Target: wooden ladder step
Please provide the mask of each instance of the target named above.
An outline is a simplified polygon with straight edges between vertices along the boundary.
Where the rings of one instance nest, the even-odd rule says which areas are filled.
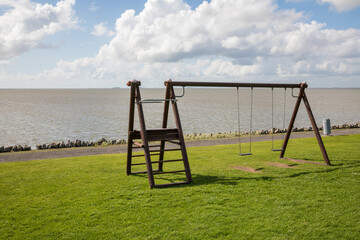
[[[154,141],[171,140],[178,140],[179,138],[179,137],[178,133],[169,133],[167,134],[158,134],[148,135],[148,140],[150,141]]]
[[[190,181],[181,181],[183,182],[178,182],[163,184],[157,184],[153,187],[158,188],[162,188],[169,187],[173,186],[178,185],[188,184],[192,182]]]
[[[178,129],[176,128],[161,128],[159,129],[148,129],[145,131],[149,134],[156,134],[161,133],[159,134],[164,133],[162,134],[171,133],[178,133]]]
[[[132,155],[132,157],[143,157],[146,155],[142,154],[140,155]],[[159,155],[161,154],[159,153],[152,153],[154,154],[150,154],[150,156]]]
[[[162,149],[164,150],[158,149],[160,150],[149,150],[150,154],[150,156],[159,155],[160,155],[160,152],[173,151],[179,151],[182,149]],[[138,155],[132,155],[132,157],[141,157],[145,156],[145,154],[142,154]]]
[[[187,172],[184,170],[178,170],[177,171],[173,171],[161,172],[162,171],[155,172],[154,170],[153,174],[155,175],[156,174],[167,174],[176,173]]]
[[[165,140],[168,142],[174,144],[181,145],[181,143],[177,141],[169,140]]]
[[[136,145],[138,147],[132,147],[135,148],[144,148],[144,145],[138,142],[133,142],[133,145]],[[155,147],[159,147],[162,145],[149,145],[149,148]]]
[[[166,129],[152,129],[146,130],[148,141],[152,141],[171,140],[179,140],[178,129],[174,128],[169,128],[171,129],[164,128]],[[130,135],[132,139],[141,139],[141,133],[139,130],[136,130],[129,132],[129,136]]]
[[[177,159],[173,160],[167,160],[157,161],[153,161],[151,162],[152,164],[164,162],[174,162],[183,161],[183,159]],[[140,165],[146,165],[146,163],[135,163],[130,165],[133,165],[131,166]]]
[[[174,151],[180,151],[181,149],[182,148],[178,149],[166,149],[160,150],[162,149],[154,150],[149,150],[149,152],[159,152]]]
[[[135,172],[132,172],[131,175],[142,174],[147,174],[147,171],[139,171]],[[153,170],[153,173],[158,172],[160,171],[158,170]]]
[[[185,170],[172,171],[162,172],[164,171],[154,170],[153,171],[154,176],[156,174],[165,174],[178,173],[185,172]],[[145,174],[148,172],[146,171],[140,171],[136,172],[132,172],[131,174]]]

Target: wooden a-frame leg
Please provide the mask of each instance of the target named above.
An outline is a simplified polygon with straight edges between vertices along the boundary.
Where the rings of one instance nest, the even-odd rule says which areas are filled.
[[[164,140],[163,139],[160,143],[160,151],[158,169],[159,171],[163,171],[163,164],[164,156],[165,152],[164,152],[166,141]],[[162,124],[162,128],[167,128],[168,119],[169,107],[169,101],[165,101],[164,104],[163,120]],[[167,86],[166,89],[165,95],[165,99],[170,99],[170,86]]]
[[[183,158],[183,162],[187,180],[187,183],[191,183],[192,182],[192,178],[190,168],[187,154],[184,137],[183,134],[182,129],[179,112],[178,110],[176,101],[172,101],[173,115],[174,113],[175,123],[176,125],[178,130],[179,140],[181,144],[181,150]],[[170,97],[174,99],[175,99],[175,93],[173,87],[171,86],[170,90],[171,92]]]
[[[311,110],[310,105],[306,96],[305,92],[304,91],[303,98],[304,104],[308,114],[310,120],[312,124],[313,130],[316,137],[321,151],[323,156],[324,162],[325,160],[326,165],[331,165],[330,161],[328,157],[327,153],[317,126],[315,119]]]
[[[149,183],[149,187],[151,188],[155,187],[155,183],[154,179],[152,166],[150,153],[149,150],[148,138],[146,130],[145,121],[142,105],[140,101],[141,101],[139,86],[136,86],[136,102],[139,118],[139,123],[141,131],[140,131],[143,144],[145,159],[147,168],[147,172]]]
[[[130,135],[130,133],[128,137],[127,148],[127,167],[126,171],[127,175],[129,175],[133,172],[131,170],[132,160],[132,139]]]
[[[135,86],[130,82],[127,84],[131,84],[130,103],[129,116],[128,133],[127,152],[127,171],[126,169],[127,175],[131,175],[132,154],[132,138],[131,133],[134,129],[134,120],[135,102]]]
[[[304,92],[306,85],[304,84],[302,84],[297,99],[293,112],[289,125],[287,131],[283,144],[281,153],[280,154],[280,158],[283,158],[285,153],[286,148],[291,134],[294,124],[297,114],[301,101],[303,97]]]
[[[330,161],[328,157],[327,153],[317,126],[315,119],[311,110],[311,108],[305,93],[306,83],[302,83],[296,103],[294,109],[284,141],[282,149],[280,156],[280,158],[284,158],[285,151],[293,128],[296,117],[301,101],[302,99],[304,102],[304,104],[308,114],[311,123],[313,128],[314,133],[316,137],[326,165],[331,165]]]

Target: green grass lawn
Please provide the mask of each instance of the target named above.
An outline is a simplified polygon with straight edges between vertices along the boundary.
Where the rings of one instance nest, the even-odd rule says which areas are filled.
[[[271,142],[253,143],[253,156],[238,156],[238,145],[234,145],[188,148],[188,152],[193,179],[193,184],[163,189],[149,189],[147,176],[125,176],[126,154],[121,154],[32,161],[0,164],[0,239],[197,239],[360,239],[360,135],[323,138],[333,166],[325,166],[290,162],[278,158],[280,152],[270,152]],[[323,161],[315,138],[290,140],[286,157]],[[160,183],[184,179],[184,174],[156,177],[156,183]],[[294,168],[282,168],[269,165],[271,161],[289,165]],[[233,168],[238,166],[255,168],[258,172],[247,172]],[[173,164],[167,163],[164,170]],[[169,158],[177,157],[174,152]]]

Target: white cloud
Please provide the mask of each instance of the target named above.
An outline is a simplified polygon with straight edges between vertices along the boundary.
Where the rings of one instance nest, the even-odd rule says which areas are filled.
[[[91,4],[89,6],[89,10],[93,12],[96,12],[99,8],[96,4],[94,0],[92,3],[91,1]]]
[[[345,11],[348,11],[357,8],[359,5],[360,7],[360,0],[316,0],[319,2],[323,4],[326,3],[330,4],[332,8],[337,9],[335,10],[341,12]]]
[[[335,65],[348,64],[347,58],[360,58],[360,31],[353,29],[339,31],[326,29],[326,25],[313,21],[309,23],[304,22],[303,15],[292,10],[278,10],[273,1],[267,0],[258,1],[224,0],[214,0],[210,3],[204,2],[195,10],[191,10],[189,6],[181,1],[169,0],[149,0],[140,14],[136,16],[134,10],[129,10],[122,14],[116,23],[117,34],[109,44],[102,47],[99,53],[99,57],[112,59],[116,61],[133,61],[146,63],[179,61],[185,59],[212,56],[226,58],[226,65],[223,61],[220,65],[217,59],[210,65],[219,67],[217,73],[226,75],[225,71],[234,76],[253,74],[276,74],[275,65],[272,72],[269,67],[275,62],[294,74],[303,72],[307,74],[320,69],[313,68],[317,63],[330,60]],[[335,67],[327,70],[335,73],[343,73],[343,68]],[[298,64],[305,61],[311,67],[299,68],[305,64]],[[359,72],[352,68],[352,72]],[[261,63],[257,59],[262,59]]]
[[[119,56],[128,60],[147,61],[176,61],[180,59],[202,56],[208,54],[239,58],[245,54],[256,56],[258,49],[252,49],[254,45],[250,42],[256,39],[246,39],[257,34],[261,35],[269,30],[272,35],[292,27],[295,21],[301,20],[302,15],[293,11],[280,11],[274,12],[277,6],[270,0],[256,1],[252,0],[234,1],[215,0],[210,3],[204,2],[195,10],[191,10],[189,6],[181,1],[171,0],[148,0],[144,10],[137,16],[133,10],[126,11],[117,21],[116,26],[117,34],[110,44],[102,49],[103,53],[110,54],[115,52]],[[231,46],[232,41],[237,47]]]
[[[77,21],[72,8],[75,3],[75,0],[63,0],[58,2],[55,6],[48,4],[41,4],[33,2],[29,0],[16,0],[3,2],[0,4],[9,8],[0,17],[0,59],[7,59],[18,55],[40,45],[45,46],[41,42],[44,37],[55,33],[67,28],[71,28],[76,26]]]
[[[3,66],[1,65],[5,66],[9,66],[10,64],[10,62],[9,61],[1,60],[0,61],[0,66]]]
[[[40,75],[29,77],[32,81],[43,82],[46,87],[60,85],[64,87],[98,87],[125,86],[126,81],[135,78],[143,81],[143,86],[162,86],[162,82],[170,77],[176,80],[260,81],[292,81],[309,80],[315,82],[319,79],[340,79],[338,75],[358,82],[353,84],[360,87],[360,33],[359,29],[335,30],[326,28],[326,24],[313,21],[308,23],[302,14],[293,10],[279,10],[273,0],[213,0],[209,3],[204,1],[197,9],[192,9],[181,0],[148,0],[143,11],[136,15],[133,10],[126,11],[116,20],[116,34],[110,42],[102,47],[96,57],[79,59],[72,62],[60,61],[55,69],[44,71]],[[109,32],[105,24],[100,23],[94,33],[101,35]],[[47,85],[49,81],[54,85]]]
[[[95,25],[94,28],[94,29],[91,34],[95,35],[96,36],[111,36],[115,35],[115,32],[110,30],[107,28],[107,24],[103,22],[100,23]]]

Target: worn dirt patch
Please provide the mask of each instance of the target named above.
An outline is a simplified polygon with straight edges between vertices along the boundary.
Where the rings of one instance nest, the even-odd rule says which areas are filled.
[[[268,162],[267,164],[271,166],[274,166],[282,168],[295,168],[294,166],[280,163],[276,162]]]
[[[263,172],[261,170],[248,167],[240,166],[233,166],[232,168],[248,172],[254,172],[259,173]]]

